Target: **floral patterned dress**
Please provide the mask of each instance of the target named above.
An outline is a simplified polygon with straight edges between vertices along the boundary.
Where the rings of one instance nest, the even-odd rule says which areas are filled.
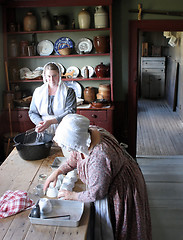
[[[151,240],[151,221],[147,194],[145,182],[141,171],[136,161],[132,159],[124,149],[111,134],[102,129],[98,129],[101,133],[101,138],[100,143],[95,146],[90,152],[88,156],[84,158],[82,154],[74,152],[68,161],[64,169],[65,173],[77,167],[78,173],[80,178],[87,186],[87,190],[79,193],[79,200],[85,202],[92,202],[108,197],[111,220],[115,239],[120,240]]]

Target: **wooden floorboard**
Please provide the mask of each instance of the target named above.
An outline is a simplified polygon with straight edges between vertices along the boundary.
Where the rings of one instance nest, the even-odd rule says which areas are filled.
[[[183,123],[179,116],[178,116],[177,112],[173,112],[166,102],[165,100],[159,100],[139,99],[138,102],[137,128],[137,155],[183,155]]]

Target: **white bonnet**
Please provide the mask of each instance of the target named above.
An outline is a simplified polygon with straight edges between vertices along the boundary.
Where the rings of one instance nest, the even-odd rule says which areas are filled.
[[[43,82],[46,83],[47,82],[46,79],[45,72],[46,68],[49,64],[53,64],[56,65],[57,69],[58,67],[59,73],[59,84],[61,81],[62,70],[60,65],[61,64],[59,64],[55,62],[48,62],[48,63],[44,65],[43,70]]]
[[[88,149],[91,143],[91,139],[90,134],[88,130],[89,128],[90,120],[87,118],[81,115],[77,114],[67,114],[62,120],[58,126],[56,130],[54,139],[53,139],[60,147],[63,145],[66,147],[88,155]]]

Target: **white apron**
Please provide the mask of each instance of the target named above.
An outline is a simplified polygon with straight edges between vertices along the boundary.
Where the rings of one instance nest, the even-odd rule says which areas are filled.
[[[43,120],[47,120],[52,119],[64,113],[65,108],[65,104],[68,90],[68,88],[63,82],[59,82],[59,85],[55,94],[53,102],[53,111],[54,115],[49,115],[48,112],[48,84],[47,82],[42,85],[42,86],[37,88],[34,93],[35,103],[39,113],[41,116]],[[48,128],[46,129],[47,133],[54,135],[55,133],[56,127],[57,129],[58,124],[53,124]]]

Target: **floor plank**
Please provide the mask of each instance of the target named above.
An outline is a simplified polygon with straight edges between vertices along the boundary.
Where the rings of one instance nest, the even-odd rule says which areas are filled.
[[[168,105],[165,100],[138,99],[138,104],[137,127],[137,156],[140,155],[183,155],[183,123],[177,113],[172,111]]]

